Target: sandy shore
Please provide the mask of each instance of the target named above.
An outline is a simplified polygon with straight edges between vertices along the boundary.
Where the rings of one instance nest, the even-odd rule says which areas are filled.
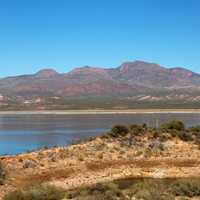
[[[181,113],[200,113],[200,109],[136,109],[118,110],[105,110],[96,109],[92,110],[60,110],[42,111],[0,111],[0,115],[23,115],[28,114],[32,115],[36,114],[49,115],[77,115],[75,114],[79,115],[84,114],[84,115],[89,114],[145,114],[164,113]]]

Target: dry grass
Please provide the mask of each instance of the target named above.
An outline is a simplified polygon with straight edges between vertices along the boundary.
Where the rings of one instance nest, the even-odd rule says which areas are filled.
[[[169,160],[164,159],[166,160],[116,160],[110,161],[104,162],[106,161],[88,162],[86,164],[88,170],[95,171],[103,170],[107,168],[113,168],[125,165],[125,166],[134,165],[134,167],[141,168],[147,168],[163,166],[168,167],[194,167],[200,165],[200,161],[192,160],[194,159],[178,160],[167,159]]]
[[[182,140],[178,137],[171,137],[163,141],[159,140],[160,135],[155,136],[149,129],[144,135],[138,136],[134,136],[129,134],[125,136],[116,138],[109,137],[109,139],[100,137],[86,143],[63,148],[57,148],[24,154],[14,157],[1,157],[0,160],[4,163],[7,168],[8,173],[8,177],[12,186],[16,188],[21,188],[28,185],[35,185],[45,183],[55,183],[56,181],[63,186],[64,182],[67,189],[70,188],[78,187],[83,184],[93,184],[105,181],[115,180],[116,178],[135,177],[150,177],[154,173],[155,169],[164,173],[164,177],[168,177],[172,176],[182,177],[190,175],[200,175],[199,170],[194,170],[193,167],[199,169],[200,167],[199,150],[197,145],[192,141],[187,142]],[[36,161],[37,165],[33,167],[24,168],[23,165],[27,159]],[[162,149],[158,146],[159,142],[163,145]],[[150,150],[150,154],[148,156],[145,150]],[[156,155],[152,153],[155,150],[159,152]],[[153,142],[154,146],[150,146]]]
[[[16,186],[19,187],[23,187],[29,185],[33,185],[40,184],[54,180],[61,179],[65,179],[69,177],[70,176],[75,173],[75,170],[72,168],[64,168],[60,169],[50,169],[37,173],[27,175],[23,176],[15,177],[16,182],[15,183]]]

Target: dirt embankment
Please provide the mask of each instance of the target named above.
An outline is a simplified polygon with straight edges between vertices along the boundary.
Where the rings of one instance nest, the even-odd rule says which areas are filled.
[[[139,136],[131,138],[129,134],[128,136],[118,138],[108,137],[100,137],[83,143],[61,148],[59,147],[46,150],[41,150],[34,152],[11,157],[0,157],[0,159],[6,174],[4,185],[0,186],[0,198],[10,191],[26,186],[30,184],[47,183],[52,184],[67,189],[77,188],[83,186],[88,186],[97,183],[105,182],[124,178],[141,177],[166,178],[167,177],[200,177],[200,153],[199,146],[192,141],[184,141],[176,137],[171,138],[161,142],[159,139],[155,138],[151,135],[143,137],[139,137]]]

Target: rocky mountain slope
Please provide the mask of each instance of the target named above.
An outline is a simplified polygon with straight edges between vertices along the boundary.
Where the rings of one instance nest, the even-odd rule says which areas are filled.
[[[61,74],[52,69],[45,69],[40,71],[35,74],[4,78],[0,79],[0,93],[2,97],[0,100],[0,106],[15,103],[36,104],[42,102],[51,104],[55,99],[60,106],[61,103],[65,104],[67,99],[76,99],[92,97],[99,98],[113,98],[137,102],[153,102],[159,102],[171,100],[178,100],[183,102],[189,100],[198,102],[200,97],[200,75],[183,68],[175,68],[167,69],[156,64],[139,61],[127,62],[116,68],[109,68],[109,69],[86,66],[81,68],[77,68],[67,73]]]

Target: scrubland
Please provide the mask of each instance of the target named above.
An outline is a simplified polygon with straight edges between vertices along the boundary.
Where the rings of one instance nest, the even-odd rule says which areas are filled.
[[[49,149],[43,149],[29,153],[25,153],[15,156],[4,156],[0,157],[0,198],[7,200],[62,200],[66,199],[83,200],[103,199],[108,200],[117,199],[122,200],[145,199],[143,200],[170,199],[200,199],[200,127],[196,127],[186,128],[182,122],[178,121],[172,121],[157,128],[146,127],[146,124],[138,125],[115,125],[109,132],[97,137],[77,142],[65,147],[57,147]]]

